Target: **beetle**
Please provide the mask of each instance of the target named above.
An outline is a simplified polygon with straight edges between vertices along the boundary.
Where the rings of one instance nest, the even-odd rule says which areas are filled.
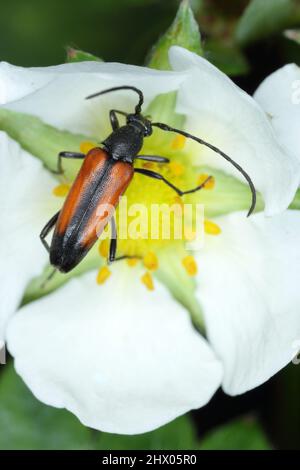
[[[108,222],[111,226],[111,238],[108,259],[108,263],[130,257],[125,255],[116,257],[117,237],[116,223],[112,209],[116,208],[120,197],[128,187],[135,173],[159,180],[170,187],[180,196],[192,193],[202,189],[211,177],[207,178],[203,183],[189,190],[181,190],[174,185],[161,174],[145,168],[135,168],[133,163],[137,160],[169,164],[169,159],[161,156],[151,155],[140,155],[144,138],[151,135],[154,127],[179,134],[209,148],[230,162],[246,179],[252,192],[252,201],[248,216],[253,212],[256,204],[256,192],[253,182],[243,168],[218,148],[198,137],[160,122],[152,122],[142,115],[142,106],[144,102],[144,96],[141,90],[133,86],[124,85],[107,89],[89,96],[85,99],[91,99],[107,93],[123,90],[131,90],[138,94],[138,102],[133,113],[112,109],[109,114],[112,132],[102,143],[102,147],[95,147],[86,154],[76,152],[64,151],[59,153],[57,164],[57,173],[63,174],[62,159],[82,159],[83,163],[63,205],[62,209],[51,218],[40,233],[40,239],[49,253],[50,262],[55,268],[64,273],[71,271],[82,260],[98,239]],[[54,227],[54,232],[50,247],[45,238]],[[126,116],[126,124],[121,127],[119,123],[118,115]],[[109,207],[105,211],[102,207]]]

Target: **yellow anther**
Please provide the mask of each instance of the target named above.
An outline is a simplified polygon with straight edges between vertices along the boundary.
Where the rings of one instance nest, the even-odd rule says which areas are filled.
[[[143,260],[144,266],[151,271],[155,271],[158,267],[158,260],[156,255],[152,252],[148,252],[144,257]]]
[[[55,187],[54,187],[52,191],[55,196],[60,197],[65,197],[68,193],[70,189],[70,185],[65,183],[63,183],[59,185]]]
[[[152,162],[146,162],[142,164],[142,167],[146,169],[153,169],[155,168],[155,164]]]
[[[169,166],[168,167],[173,175],[176,176],[180,176],[184,174],[185,169],[183,165],[179,163],[174,161],[175,162],[170,162]]]
[[[182,206],[183,208],[184,204],[182,198],[178,195],[179,196],[175,196],[173,200],[175,204],[178,204]]]
[[[111,272],[107,266],[102,266],[104,267],[101,267],[98,273],[97,278],[97,282],[98,284],[102,284],[110,277],[111,273]]]
[[[108,257],[109,247],[109,243],[107,239],[105,239],[101,241],[99,245],[99,253],[102,257],[106,258]]]
[[[138,264],[138,259],[136,258],[129,258],[126,260],[129,267],[133,267],[136,266],[137,262]]]
[[[80,152],[86,154],[92,149],[96,147],[96,144],[92,142],[88,141],[82,141],[80,145]]]
[[[197,264],[193,256],[189,255],[182,259],[182,263],[187,273],[191,276],[195,276],[197,273]]]
[[[150,273],[148,272],[147,272],[142,276],[141,277],[141,282],[146,286],[148,290],[152,291],[154,290],[154,286],[153,279]]]
[[[204,230],[206,234],[213,235],[218,235],[221,233],[221,229],[220,226],[213,222],[208,220],[205,220],[204,223]]]
[[[172,149],[176,150],[180,150],[184,148],[186,141],[186,137],[185,137],[182,135],[177,135],[174,139],[171,144]]]
[[[210,190],[214,188],[215,186],[215,178],[213,177],[211,177],[204,186],[204,189]],[[210,175],[206,174],[200,174],[198,180],[198,185],[200,185],[204,183]]]

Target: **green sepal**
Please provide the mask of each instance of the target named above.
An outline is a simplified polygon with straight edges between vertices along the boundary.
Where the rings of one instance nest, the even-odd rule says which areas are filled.
[[[205,208],[205,218],[211,218],[239,211],[248,211],[251,204],[252,197],[250,189],[247,183],[244,183],[236,178],[221,171],[213,168],[202,166],[204,167],[197,167],[197,173],[202,174],[207,174],[213,176],[215,180],[215,186],[213,190],[203,190],[199,199]],[[255,213],[260,212],[264,210],[264,202],[261,194],[257,192],[257,200],[255,209]]]
[[[198,25],[196,21],[188,0],[183,0],[180,5],[176,16],[173,23],[169,28],[153,47],[148,56],[147,65],[153,68],[163,70],[170,70],[170,65],[168,57],[168,51],[171,46],[177,45],[185,48],[200,55],[203,55],[203,51],[201,43],[201,37]]]
[[[294,210],[300,210],[300,189],[298,189],[291,204],[290,203],[289,209]]]
[[[155,273],[155,277],[166,286],[176,300],[187,309],[195,326],[200,332],[205,333],[205,328],[203,316],[201,308],[195,296],[196,284],[195,279],[187,274],[182,264],[182,260],[187,254],[183,245],[177,244],[171,245],[168,247],[163,248],[159,254],[159,269]]]
[[[72,133],[67,131],[63,131],[47,124],[37,117],[27,114],[20,113],[2,108],[0,108],[0,129],[6,132],[10,137],[18,142],[23,149],[40,159],[49,170],[53,171],[57,170],[57,163],[58,153],[63,150],[72,151],[80,151],[80,143],[88,139],[86,136]],[[76,175],[81,162],[79,161],[69,160],[64,163],[64,175],[68,180],[72,180]]]
[[[90,53],[77,49],[71,47],[67,47],[66,50],[67,53],[66,58],[66,62],[69,63],[79,62],[88,61],[95,61],[102,62],[104,61],[100,58]]]

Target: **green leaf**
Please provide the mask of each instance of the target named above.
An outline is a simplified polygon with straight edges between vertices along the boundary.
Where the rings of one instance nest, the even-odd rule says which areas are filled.
[[[205,45],[205,56],[207,60],[208,60],[227,75],[232,76],[236,76],[245,75],[249,73],[250,67],[248,62],[245,56],[241,50],[234,44],[230,44],[224,45],[222,40],[208,39]]]
[[[168,56],[169,48],[174,45],[181,46],[200,55],[203,54],[201,43],[201,37],[198,25],[195,19],[188,0],[183,0],[180,5],[174,21],[170,27],[163,36],[159,39],[157,43],[150,52],[147,62],[148,66],[156,69],[169,70],[170,66]]]
[[[0,449],[5,450],[27,450],[32,449],[36,450],[83,449],[95,449],[95,445],[94,437],[91,430],[85,427],[71,414],[64,410],[49,407],[41,403],[34,397],[15,372],[12,364],[2,366],[0,378]]]
[[[57,156],[60,151],[65,150],[79,151],[80,143],[87,140],[86,136],[71,133],[67,131],[61,131],[52,126],[46,124],[40,119],[32,115],[15,112],[0,107],[0,129],[6,132],[10,137],[18,142],[25,150],[42,160],[45,166],[51,170],[57,170]],[[75,176],[81,163],[74,161],[69,161],[65,166],[65,176],[69,179],[73,179]]]
[[[246,419],[240,419],[223,426],[209,433],[202,441],[199,448],[201,450],[270,450],[271,447],[258,421],[251,418]]]
[[[95,61],[102,62],[104,61],[100,58],[94,55],[84,51],[70,47],[67,47],[67,53],[66,62],[69,63],[77,62],[90,61]]]
[[[154,431],[140,435],[130,436],[126,436],[110,434],[101,434],[99,444],[98,442],[99,449],[120,450],[178,450],[182,449],[187,450],[192,450],[197,448],[196,432],[188,415],[185,415],[166,425]]]
[[[284,29],[298,25],[300,21],[300,4],[298,0],[252,0],[240,20],[236,32],[236,39],[241,45],[245,46],[256,41],[261,40],[280,32]]]

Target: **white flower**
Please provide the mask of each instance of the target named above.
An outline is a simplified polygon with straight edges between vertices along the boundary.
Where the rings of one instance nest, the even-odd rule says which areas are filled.
[[[181,264],[181,249],[176,245],[160,246],[157,254],[159,262],[154,292],[149,292],[140,281],[144,267],[130,268],[123,262],[113,264],[112,274],[104,285],[97,286],[94,271],[74,278],[51,294],[24,306],[13,316],[26,284],[42,267],[47,257],[41,248],[38,236],[40,229],[57,209],[58,202],[50,194],[54,180],[35,158],[27,154],[3,132],[0,136],[1,150],[1,200],[6,209],[1,228],[1,297],[7,299],[1,310],[3,330],[17,370],[34,394],[46,404],[69,409],[86,425],[108,432],[135,434],[153,429],[192,409],[206,404],[220,385],[231,395],[242,393],[266,381],[292,359],[294,341],[300,337],[300,293],[297,281],[300,273],[299,212],[287,210],[299,183],[300,168],[296,157],[281,148],[264,113],[254,101],[207,61],[176,46],[171,50],[170,57],[174,72],[161,72],[116,64],[85,63],[38,69],[25,69],[4,65],[0,75],[2,97],[6,108],[37,115],[47,122],[60,128],[93,136],[108,133],[107,112],[108,108],[131,109],[135,98],[125,92],[88,103],[82,100],[87,94],[116,85],[131,84],[144,90],[147,103],[159,93],[178,89],[177,112],[186,115],[185,129],[217,145],[246,169],[264,198],[266,212],[271,218],[260,212],[247,219],[245,210],[218,217],[209,223],[204,247],[195,255],[199,273],[192,280]],[[232,173],[231,167],[205,148],[186,144],[185,153],[191,157],[194,175],[205,165]],[[216,176],[216,196],[198,195],[209,204],[220,207],[227,198],[239,208],[239,193],[226,192]],[[129,190],[129,197],[157,197],[163,187],[136,179]],[[192,324],[190,314],[199,321],[202,310],[207,337],[199,333]],[[217,237],[211,229],[220,226],[223,231]],[[16,212],[22,214],[21,220],[13,216]]]
[[[266,78],[255,92],[254,97],[268,115],[270,119],[279,141],[284,146],[300,160],[300,67],[295,64],[290,64],[281,68]]]

